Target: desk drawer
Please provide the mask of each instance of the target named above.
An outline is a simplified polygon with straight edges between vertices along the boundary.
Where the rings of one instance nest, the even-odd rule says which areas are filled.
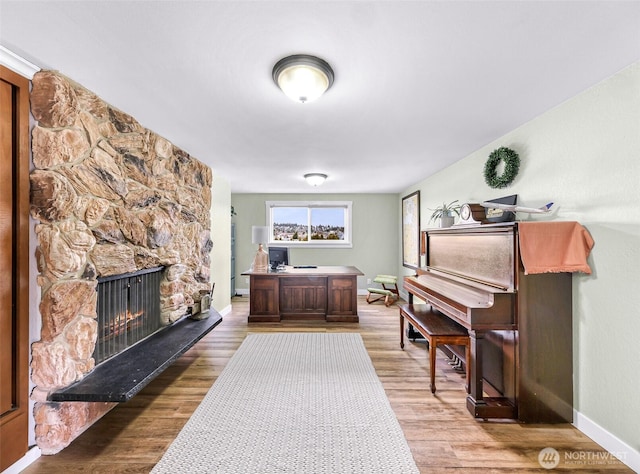
[[[294,277],[285,277],[280,279],[280,287],[327,287],[327,277],[317,276],[296,276]]]

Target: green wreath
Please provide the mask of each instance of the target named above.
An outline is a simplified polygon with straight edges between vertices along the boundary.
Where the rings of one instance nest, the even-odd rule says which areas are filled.
[[[518,154],[514,151],[505,147],[501,147],[492,152],[485,164],[484,173],[484,177],[487,184],[493,188],[505,188],[514,180],[518,173],[520,164],[520,160]],[[499,177],[495,171],[502,160],[505,166],[503,173]]]

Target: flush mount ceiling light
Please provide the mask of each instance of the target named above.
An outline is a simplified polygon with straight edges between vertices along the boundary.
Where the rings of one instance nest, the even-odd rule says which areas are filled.
[[[326,180],[327,176],[326,174],[318,173],[309,173],[304,175],[304,177],[308,184],[315,187],[321,185]]]
[[[327,90],[331,87],[334,81],[334,74],[332,68],[326,61],[314,56],[301,54],[286,57],[277,62],[274,67],[272,73],[273,80],[286,95],[293,100],[301,103],[310,102],[318,98]]]

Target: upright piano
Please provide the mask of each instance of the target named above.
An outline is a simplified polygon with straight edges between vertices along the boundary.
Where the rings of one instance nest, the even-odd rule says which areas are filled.
[[[433,229],[425,232],[426,266],[418,269],[415,275],[405,277],[403,287],[409,294],[409,303],[415,296],[468,329],[470,340],[470,360],[464,361],[470,367],[469,391],[466,404],[469,413],[478,418],[507,418],[529,423],[571,422],[573,415],[572,318],[572,279],[570,273],[550,273],[526,275],[520,259],[518,222]],[[451,347],[451,351],[464,360],[464,352]]]

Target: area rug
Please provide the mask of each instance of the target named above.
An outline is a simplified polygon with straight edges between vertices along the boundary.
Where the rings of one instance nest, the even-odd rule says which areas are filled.
[[[249,334],[222,372],[190,419],[154,469],[152,473],[222,473],[226,474],[275,473],[335,474],[342,473],[419,473],[409,448],[359,334],[355,333],[277,333],[273,334]]]

